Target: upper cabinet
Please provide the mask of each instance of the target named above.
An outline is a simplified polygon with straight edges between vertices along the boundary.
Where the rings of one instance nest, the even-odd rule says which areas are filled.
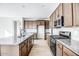
[[[45,29],[49,29],[49,20],[46,20],[45,23]]]
[[[63,11],[64,21],[64,25],[65,27],[69,27],[72,26],[72,4],[70,3],[63,3]]]
[[[65,25],[63,26],[66,27],[70,27],[75,26],[79,26],[79,3],[60,3],[58,7],[56,9],[51,15],[49,18],[50,18],[50,27],[53,27],[51,28],[56,27],[58,25],[59,25],[60,22],[60,25],[62,28],[61,24]],[[61,19],[63,19],[63,23],[62,21]],[[62,16],[63,16],[63,17],[62,18]],[[61,21],[59,21],[59,20],[60,20]],[[61,23],[61,22],[62,22],[62,23]],[[56,26],[55,26],[55,25],[56,25]]]
[[[55,13],[56,17],[56,20],[58,20],[59,16],[59,10],[58,7],[55,11],[56,15]],[[53,17],[54,17],[54,16],[53,15]]]
[[[54,26],[54,22],[56,19],[56,14],[55,11],[52,15],[51,13],[50,19],[50,23],[48,24],[50,24],[50,28],[53,28]]]
[[[52,28],[52,14],[49,18],[50,20],[49,24],[49,28]]]
[[[62,2],[58,7],[59,13],[59,17],[61,20],[61,16],[63,16],[62,6]]]
[[[37,25],[36,21],[25,21],[24,23],[25,27],[24,25],[25,29],[36,29],[36,25]]]
[[[79,26],[79,3],[74,3],[73,6],[73,25],[75,26]]]
[[[56,19],[56,13],[54,12],[52,16],[52,25],[54,28],[54,22]]]

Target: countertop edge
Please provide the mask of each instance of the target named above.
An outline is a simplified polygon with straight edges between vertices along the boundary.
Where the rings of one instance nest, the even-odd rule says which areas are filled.
[[[1,45],[5,46],[3,45],[7,46],[12,46],[10,45],[15,46],[16,46],[20,44],[27,39],[33,35],[37,33],[30,33],[30,34],[27,38],[23,38],[24,40],[18,42],[8,43],[0,43],[0,47]]]
[[[59,42],[67,48],[69,49],[79,56],[79,53],[75,51],[75,50],[71,48],[66,44],[60,40],[56,40]]]

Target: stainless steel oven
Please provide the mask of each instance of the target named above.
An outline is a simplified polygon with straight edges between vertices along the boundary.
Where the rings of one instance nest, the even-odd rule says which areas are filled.
[[[56,42],[53,38],[52,40],[52,36],[50,39],[50,47],[52,54],[52,55],[56,56],[56,51],[55,53],[56,49]]]
[[[56,40],[61,39],[71,39],[71,32],[64,31],[60,31],[59,34],[60,35],[51,35],[50,38],[50,48],[53,55],[56,56]]]

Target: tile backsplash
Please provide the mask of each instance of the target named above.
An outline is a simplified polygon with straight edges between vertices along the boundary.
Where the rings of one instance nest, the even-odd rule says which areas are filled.
[[[56,28],[58,29],[54,28],[53,30],[53,34],[56,35],[60,34],[59,33],[59,31],[70,31],[71,33],[71,39],[73,39],[79,41],[79,27],[72,27],[70,28],[66,27],[68,28],[64,27],[62,28]]]

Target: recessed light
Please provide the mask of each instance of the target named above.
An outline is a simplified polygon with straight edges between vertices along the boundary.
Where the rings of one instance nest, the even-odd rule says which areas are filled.
[[[23,5],[22,4],[22,8],[25,8],[27,6]]]
[[[42,5],[42,7],[47,7],[44,5]]]

